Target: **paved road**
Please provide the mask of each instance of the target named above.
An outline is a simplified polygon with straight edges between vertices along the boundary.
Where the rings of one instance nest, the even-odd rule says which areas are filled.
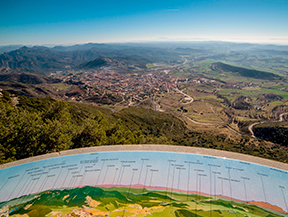
[[[200,125],[213,126],[217,126],[222,125],[235,133],[239,135],[243,135],[242,134],[231,127],[227,124],[228,125],[221,123],[216,124],[200,122],[194,120],[187,116],[183,114],[180,114],[195,124]],[[180,90],[176,88],[175,90],[180,93],[184,95],[186,97],[190,99],[190,102],[184,103],[182,104],[189,104],[193,102],[194,101],[193,97],[190,96],[184,93]],[[217,115],[212,106],[207,103],[206,104],[208,107],[209,105],[211,109],[215,115]]]
[[[286,112],[279,115],[279,122],[282,122],[283,120],[283,116],[288,114],[288,112]]]
[[[185,61],[183,63],[172,66],[169,67],[173,68],[184,65],[187,63],[187,58],[184,58]],[[182,56],[182,58],[183,58],[183,57]]]
[[[189,104],[193,102],[194,101],[193,97],[190,96],[186,94],[182,91],[177,88],[175,88],[175,90],[183,95],[191,101],[184,103],[182,104]]]
[[[269,121],[260,121],[262,122],[257,122],[250,125],[249,125],[248,129],[250,132],[252,136],[252,137],[256,138],[253,131],[253,127],[256,125],[268,122]],[[282,122],[284,120],[283,117],[283,116],[288,114],[288,112],[284,112],[286,113],[281,113],[279,116],[279,120],[277,121],[271,121],[274,122]]]
[[[125,99],[122,95],[121,98],[122,96],[122,101],[115,104],[114,106],[118,106],[120,104],[125,102]]]
[[[252,137],[256,138],[253,131],[253,127],[256,125],[261,124],[266,122],[261,121],[263,122],[257,122],[250,125],[249,125],[248,129],[250,132],[252,136]]]
[[[165,112],[165,111],[160,109],[160,105],[156,103],[151,99],[151,103],[153,104],[153,110],[156,111],[161,112]]]
[[[230,130],[239,135],[243,135],[242,134],[231,127],[227,124],[228,125],[223,125],[226,127]]]
[[[232,128],[228,125],[222,124],[224,123],[219,123],[215,124],[209,123],[199,122],[194,120],[187,116],[181,113],[177,112],[176,113],[181,115],[193,123],[198,125],[215,126],[223,125],[223,126],[228,128],[230,130],[239,135],[241,135],[242,134]],[[188,101],[188,102],[182,104],[191,104],[194,100],[195,99],[177,88],[175,88],[175,92],[176,91],[185,96]],[[160,105],[154,102],[152,98],[150,98],[151,102],[153,106],[153,110],[156,111],[161,112],[165,112],[165,111],[160,109]],[[173,68],[184,65],[188,62],[187,58],[181,57],[185,59],[185,60],[182,64],[178,64],[173,66],[170,66],[170,68]],[[128,107],[131,106],[131,102],[132,104],[131,100],[128,105]],[[210,106],[213,112],[216,114],[212,107]],[[120,103],[122,103],[121,101]]]

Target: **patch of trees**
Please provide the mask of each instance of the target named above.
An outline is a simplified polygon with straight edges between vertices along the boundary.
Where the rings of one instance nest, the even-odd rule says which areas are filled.
[[[15,160],[48,153],[75,148],[103,145],[128,144],[143,143],[144,137],[141,131],[132,131],[124,127],[120,119],[110,122],[100,112],[96,113],[84,113],[76,110],[65,101],[57,101],[50,99],[38,99],[41,103],[37,103],[37,99],[23,97],[20,100],[20,104],[17,108],[9,104],[4,102],[4,96],[0,101],[0,163],[3,163]]]
[[[89,102],[91,102],[105,104],[109,105],[114,103],[116,102],[120,102],[122,101],[122,97],[109,93],[108,93],[103,96],[95,95],[91,97],[86,98],[85,100]]]
[[[249,132],[248,128],[251,123],[250,121],[243,121],[237,120],[237,125],[240,131],[249,135],[250,134],[250,130]]]
[[[227,151],[240,153],[247,154],[264,158],[271,159],[283,162],[288,163],[288,154],[287,149],[282,148],[282,147],[277,145],[270,147],[266,146],[265,142],[259,140],[257,146],[251,141],[249,136],[243,136],[240,141],[236,142],[228,138],[223,134],[216,135],[212,135],[208,133],[189,132],[184,135],[184,138],[179,138],[174,140],[177,144],[187,146],[199,147],[208,148],[218,149]]]
[[[264,127],[258,126],[254,128],[254,135],[259,138],[272,142],[278,144],[282,146],[288,147],[288,128],[284,127],[276,126],[268,126]]]
[[[254,107],[246,101],[246,97],[242,96],[241,96],[239,97],[232,103],[232,107],[236,109],[243,110],[248,110]]]
[[[240,142],[236,142],[228,138],[224,134],[216,135],[209,133],[201,133],[188,130],[182,121],[171,114],[164,113],[142,108],[128,108],[118,112],[114,113],[107,109],[80,103],[70,103],[63,101],[57,101],[51,98],[31,98],[23,96],[19,97],[19,103],[16,107],[11,104],[10,93],[3,91],[0,100],[0,163],[3,163],[42,154],[76,148],[105,145],[128,144],[168,144],[210,148],[243,153],[286,162],[288,158],[287,151],[279,146],[270,148],[266,146],[264,142],[257,146],[254,145],[247,136],[243,136]],[[288,134],[283,131],[283,135]]]
[[[229,107],[231,106],[231,104],[229,100],[225,97],[222,95],[218,93],[216,93],[217,98],[223,99],[223,103]]]
[[[283,97],[277,94],[270,93],[268,94],[262,94],[259,98],[258,96],[257,100],[260,99],[264,98],[265,99],[270,101],[274,101],[278,100],[279,101],[283,100]]]

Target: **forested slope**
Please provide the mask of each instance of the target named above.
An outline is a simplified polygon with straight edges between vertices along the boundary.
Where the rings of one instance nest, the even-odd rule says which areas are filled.
[[[51,98],[45,98],[13,97],[7,92],[3,91],[0,100],[0,163],[4,163],[33,156],[75,148],[105,145],[128,144],[166,144],[192,146],[218,149],[248,154],[286,162],[288,158],[287,150],[279,146],[271,147],[266,146],[265,142],[261,142],[256,145],[252,143],[247,136],[242,138],[240,142],[233,141],[223,135],[214,135],[207,133],[202,133],[188,130],[183,121],[170,114],[164,113],[142,108],[127,108],[117,112],[112,112],[111,110],[86,104],[57,101]],[[18,104],[14,102],[18,100]]]

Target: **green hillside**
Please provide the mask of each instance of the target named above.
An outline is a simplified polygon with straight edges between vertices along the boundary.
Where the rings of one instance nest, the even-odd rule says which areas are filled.
[[[94,106],[76,103],[70,103],[63,101],[57,101],[51,98],[31,98],[23,96],[18,98],[19,101],[17,106],[11,105],[11,98],[9,93],[4,91],[4,96],[0,98],[0,120],[2,124],[0,126],[0,162],[3,163],[15,160],[52,152],[75,148],[96,146],[103,145],[128,144],[153,143],[174,143],[171,139],[174,134],[177,137],[182,137],[187,130],[182,121],[173,116],[141,108],[137,109],[131,108],[124,109],[118,113],[112,113],[110,110]]]
[[[273,73],[256,70],[252,69],[248,69],[240,67],[238,67],[222,63],[223,62],[216,62],[218,63],[213,63],[211,67],[213,70],[218,71],[231,72],[235,74],[236,75],[258,79],[269,80],[279,80],[283,79],[282,77]]]
[[[287,162],[288,156],[287,150],[279,146],[275,147],[269,147],[262,141],[258,142],[257,146],[244,136],[242,137],[241,141],[234,141],[222,135],[217,135],[188,130],[184,122],[170,113],[159,112],[139,107],[137,108],[127,108],[123,109],[118,112],[113,112],[106,108],[94,106],[87,104],[58,101],[51,98],[31,98],[23,96],[17,97],[12,97],[8,92],[3,91],[0,100],[0,143],[0,163],[4,163],[29,157],[48,153],[77,148],[106,145],[127,144],[168,144],[210,148],[231,151]]]
[[[224,199],[216,196],[206,196],[194,194],[185,194],[178,192],[169,192],[143,189],[123,188],[102,188],[86,186],[87,187],[80,188],[57,190],[50,190],[30,196],[24,196],[14,199],[7,203],[10,207],[10,216],[17,216],[26,214],[30,217],[43,216],[52,216],[56,212],[62,215],[69,214],[73,216],[77,215],[94,216],[104,215],[115,216],[158,216],[179,217],[200,216],[204,217],[213,216],[232,216],[232,214],[238,216],[276,216],[274,217],[282,216],[282,213],[243,202]]]

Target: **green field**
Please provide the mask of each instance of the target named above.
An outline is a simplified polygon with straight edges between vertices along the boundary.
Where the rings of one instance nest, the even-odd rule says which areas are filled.
[[[50,190],[27,197],[23,196],[5,203],[0,204],[0,208],[4,205],[9,206],[10,216],[17,216],[26,214],[30,217],[42,216],[67,215],[67,214],[81,216],[88,213],[92,216],[101,215],[103,216],[108,215],[112,217],[121,216],[145,216],[186,217],[195,216],[199,217],[222,216],[238,216],[242,217],[249,216],[257,217],[268,216],[282,216],[282,213],[244,202],[221,198],[221,196],[206,196],[199,194],[190,194],[173,191],[125,188],[121,187],[105,188],[91,187],[87,186],[80,188],[75,188],[59,190]]]
[[[185,64],[184,66],[184,70],[185,68],[186,70],[191,68],[192,67],[188,64]]]
[[[280,96],[284,98],[282,99],[288,99],[288,92],[284,91],[277,90],[277,89],[259,88],[251,88],[250,90],[246,88],[246,91],[244,88],[240,90],[238,89],[223,89],[219,90],[219,94],[223,95],[228,96],[232,93],[236,93],[238,95],[253,97],[257,97],[259,95],[264,94],[268,94],[270,93],[279,95]],[[236,95],[235,97],[232,98],[236,98]]]
[[[204,72],[211,70],[210,68],[211,64],[215,62],[215,60],[205,60],[204,62],[203,60],[200,64],[200,70],[202,71],[206,71]]]
[[[56,83],[51,85],[53,86],[59,90],[67,90],[71,87],[68,85],[66,85],[62,83]]]
[[[157,67],[153,64],[146,64],[146,66],[148,69],[150,68]]]

